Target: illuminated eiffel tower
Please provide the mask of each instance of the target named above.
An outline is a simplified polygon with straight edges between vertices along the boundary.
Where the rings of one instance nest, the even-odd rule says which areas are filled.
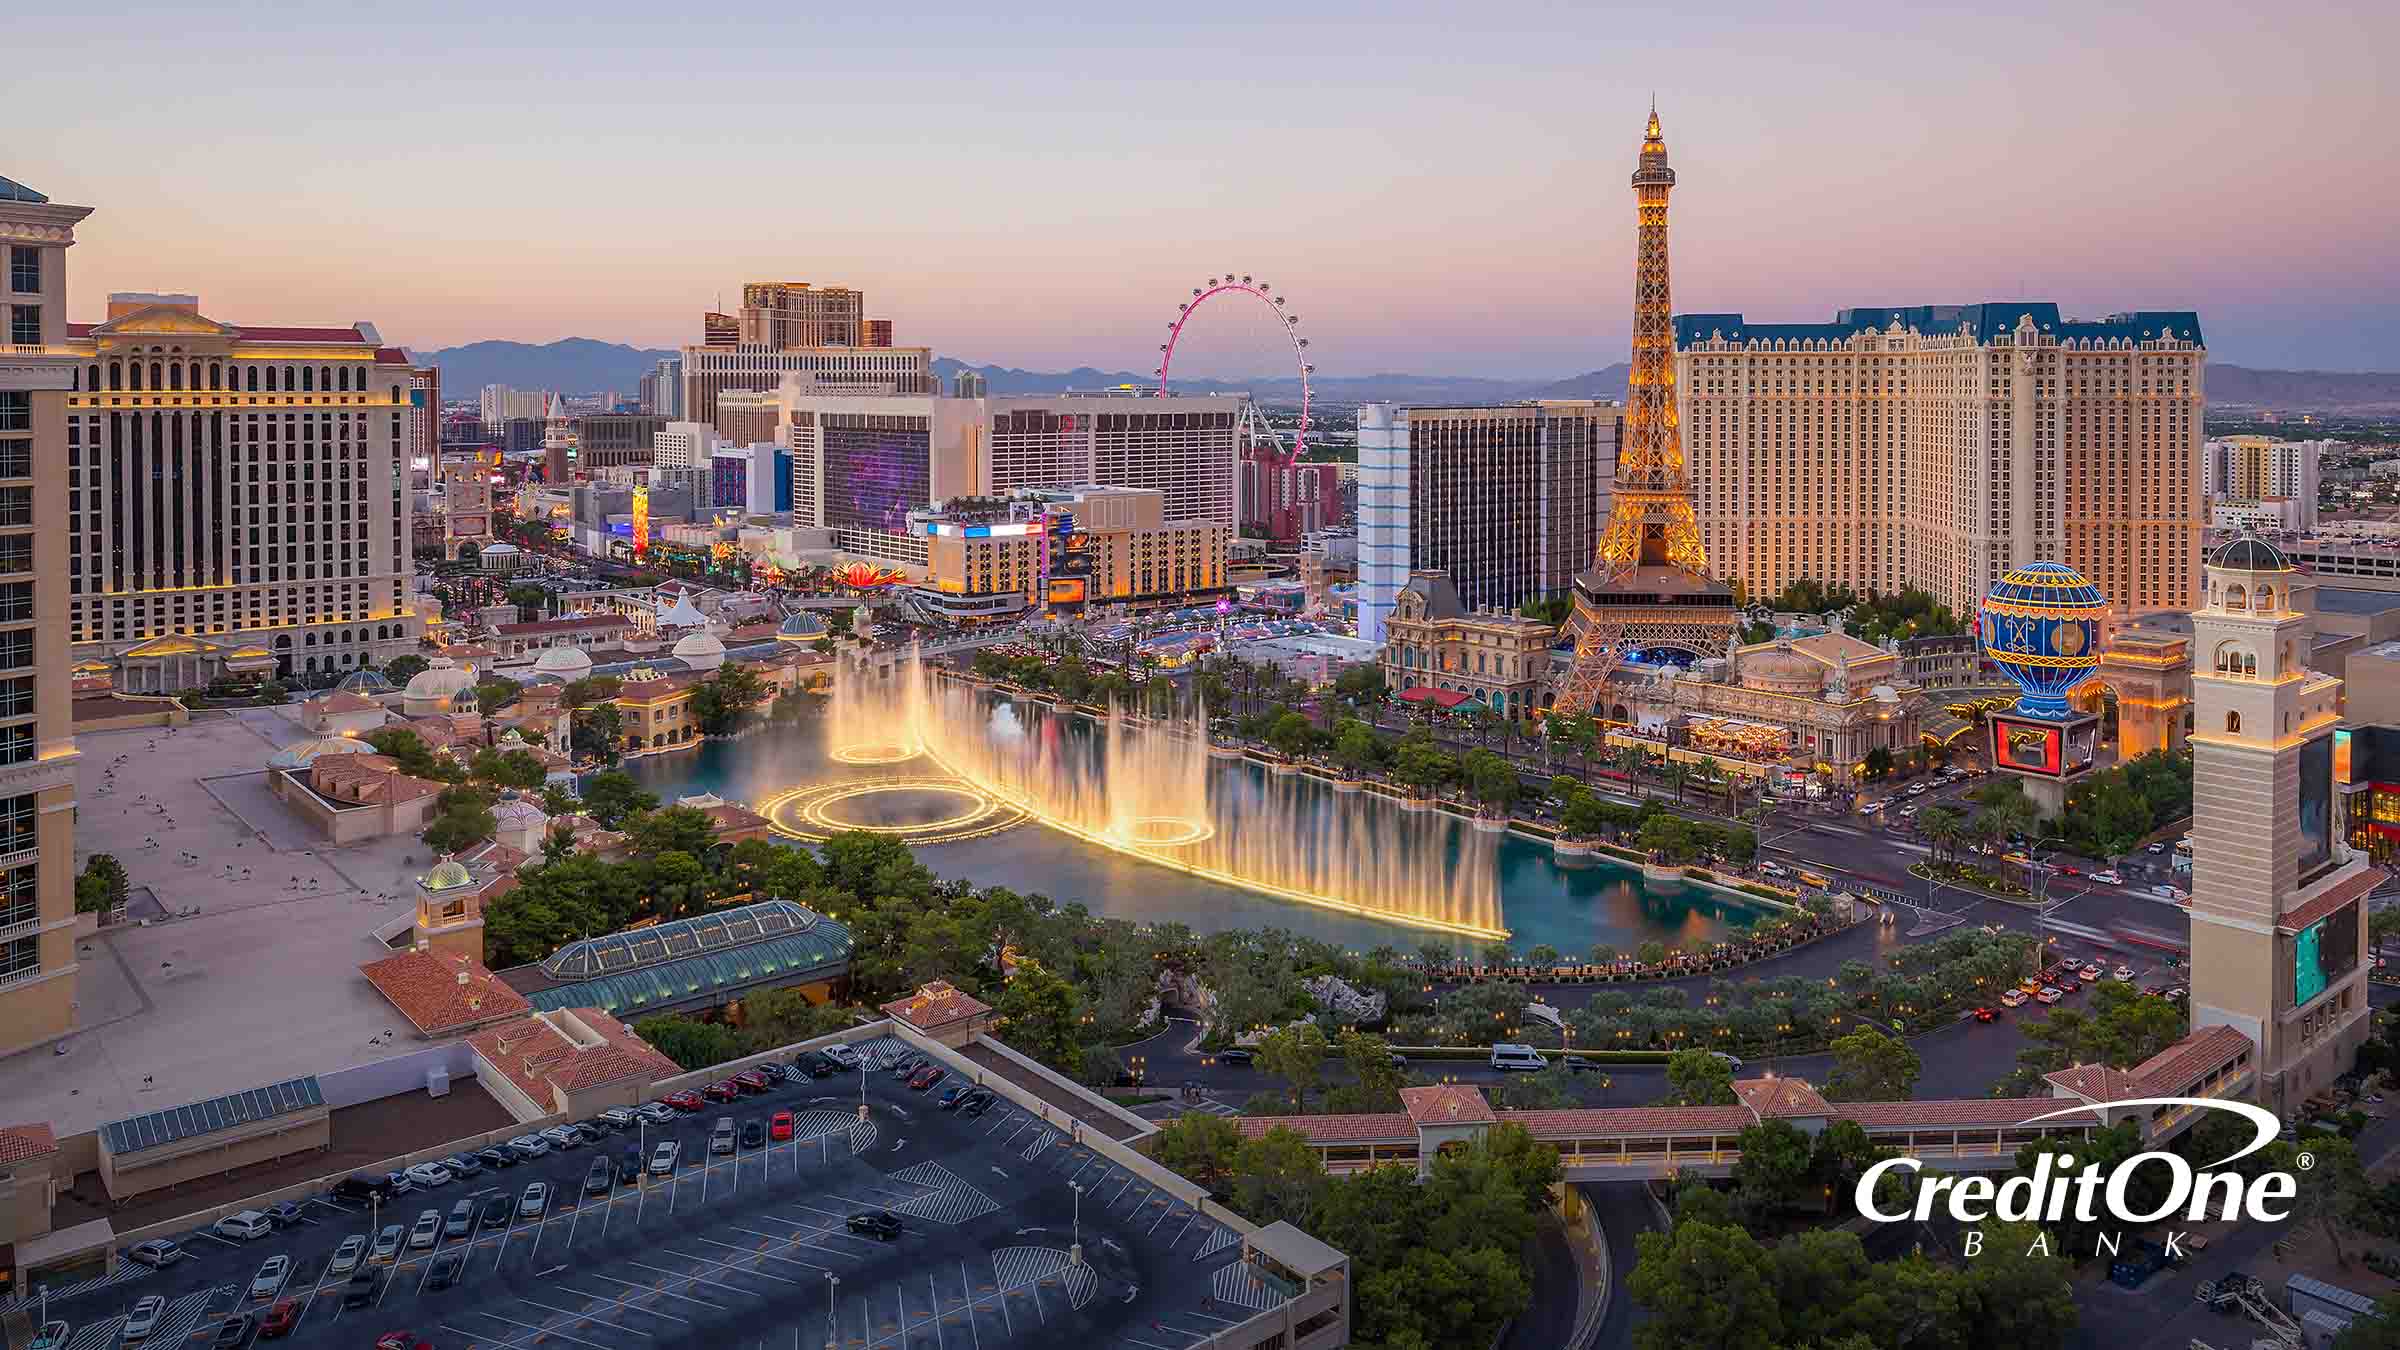
[[[1638,241],[1634,326],[1628,400],[1613,489],[1612,510],[1591,569],[1577,576],[1569,631],[1576,643],[1573,666],[1553,705],[1564,713],[1588,714],[1616,666],[1638,650],[1671,647],[1702,656],[1724,652],[1739,619],[1730,589],[1711,580],[1694,517],[1676,404],[1667,230],[1668,198],[1675,181],[1653,106],[1631,184],[1637,199]]]

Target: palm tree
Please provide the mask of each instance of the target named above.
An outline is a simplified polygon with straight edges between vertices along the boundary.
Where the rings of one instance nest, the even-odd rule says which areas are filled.
[[[1638,798],[1647,795],[1640,775],[1648,757],[1639,747],[1625,746],[1618,749],[1613,758],[1614,766],[1629,779]]]
[[[1661,776],[1677,801],[1680,805],[1684,788],[1693,776],[1693,769],[1687,762],[1671,760],[1662,767]]]

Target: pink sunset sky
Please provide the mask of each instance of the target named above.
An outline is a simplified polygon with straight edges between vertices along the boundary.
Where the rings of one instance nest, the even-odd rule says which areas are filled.
[[[855,285],[908,342],[973,362],[1149,369],[1179,298],[1226,268],[1271,278],[1304,317],[1320,372],[1561,376],[1623,360],[1628,340],[1634,148],[1654,89],[1680,183],[1674,199],[1676,309],[1824,320],[1838,307],[2051,298],[2077,316],[2131,308],[2198,309],[2216,359],[2258,366],[2400,371],[2400,163],[2389,55],[2400,46],[2400,6],[2329,3],[1958,6],[1261,4],[1046,6],[712,4],[125,5],[12,7],[1,175],[94,211],[71,258],[75,319],[98,317],[108,290],[194,290],[213,316],[249,323],[376,322],[387,339],[426,350],[481,339],[597,338],[660,348],[698,339],[698,314],[751,278]]]

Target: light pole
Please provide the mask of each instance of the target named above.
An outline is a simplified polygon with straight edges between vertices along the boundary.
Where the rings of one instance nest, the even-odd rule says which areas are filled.
[[[826,1276],[828,1283],[828,1336],[825,1350],[838,1350],[838,1332],[836,1324],[836,1308],[838,1296],[839,1277],[831,1271],[827,1271]]]
[[[860,1099],[858,1111],[858,1119],[862,1124],[868,1121],[867,1086],[867,1060],[862,1055],[859,1059],[860,1073]]]
[[[1078,1266],[1082,1264],[1080,1237],[1080,1199],[1083,1189],[1079,1182],[1070,1182],[1070,1188],[1074,1195],[1073,1241],[1070,1252],[1070,1266]]]

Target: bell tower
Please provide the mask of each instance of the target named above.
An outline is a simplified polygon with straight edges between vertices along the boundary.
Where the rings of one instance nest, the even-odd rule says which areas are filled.
[[[2204,604],[2192,614],[2193,762],[2194,766],[2191,1026],[2232,1025],[2257,1045],[2260,1101],[2286,1115],[2348,1068],[2367,1032],[2365,898],[2382,874],[2350,856],[2336,829],[2333,743],[2341,680],[2308,668],[2314,620],[2292,594],[2301,577],[2271,544],[2246,535],[2221,547],[2207,560]]]

